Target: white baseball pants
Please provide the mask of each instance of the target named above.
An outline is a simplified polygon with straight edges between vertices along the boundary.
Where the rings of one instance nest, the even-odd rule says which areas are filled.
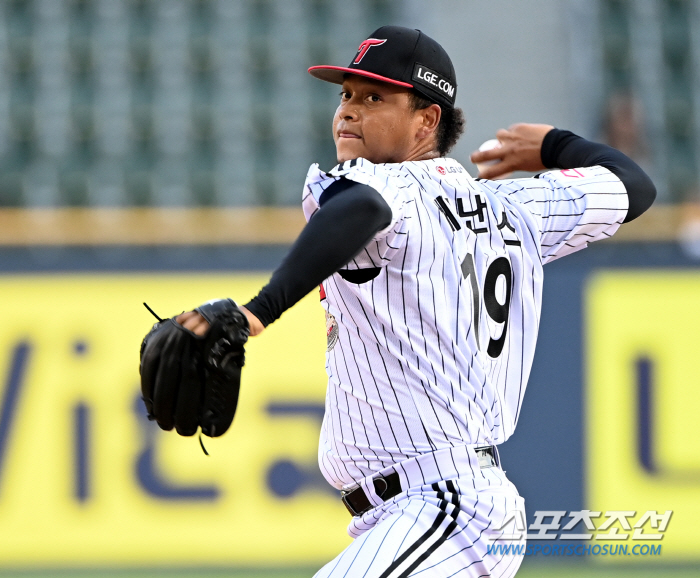
[[[468,468],[460,468],[459,457],[443,450],[430,455],[439,470],[446,470],[447,459],[451,460],[449,470],[460,469],[465,473],[457,477],[414,486],[386,502],[371,496],[371,478],[367,478],[362,485],[369,497],[379,505],[363,515],[354,518],[348,528],[349,534],[355,538],[354,542],[316,574],[314,578],[404,578],[411,577],[432,578],[511,577],[515,575],[522,561],[525,544],[524,524],[525,518],[524,501],[500,467],[480,468],[472,449],[468,447]],[[395,465],[391,471],[400,471],[403,487],[418,475],[426,479],[425,455],[417,459]],[[438,472],[427,472],[427,477],[434,477]],[[505,555],[502,546],[512,546]]]

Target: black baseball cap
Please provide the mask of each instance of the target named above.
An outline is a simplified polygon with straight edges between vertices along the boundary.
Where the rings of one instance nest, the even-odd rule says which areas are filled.
[[[457,86],[455,71],[450,58],[440,44],[420,31],[397,26],[384,26],[375,31],[361,43],[355,56],[347,67],[324,65],[311,67],[307,70],[315,77],[331,83],[342,84],[346,74],[354,74],[408,88],[412,88],[431,101],[449,108],[454,107]]]

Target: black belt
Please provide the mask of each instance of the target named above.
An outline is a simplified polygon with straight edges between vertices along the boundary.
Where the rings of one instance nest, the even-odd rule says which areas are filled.
[[[344,504],[352,516],[357,516],[361,515],[375,507],[360,486],[352,490],[341,492],[341,499]],[[373,482],[375,492],[383,501],[387,501],[401,493],[403,491],[398,473],[394,472],[385,476],[374,477]],[[475,448],[480,468],[498,467],[497,451],[494,446],[485,446]]]

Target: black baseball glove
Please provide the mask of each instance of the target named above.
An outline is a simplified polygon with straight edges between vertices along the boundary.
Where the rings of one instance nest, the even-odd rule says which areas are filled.
[[[173,318],[158,321],[143,340],[140,352],[140,367],[142,395],[150,419],[155,420],[162,429],[170,430],[174,427],[181,436],[192,436],[199,428],[207,436],[216,437],[225,433],[233,420],[238,402],[241,374],[244,363],[244,347],[249,335],[249,326],[246,316],[230,298],[206,303],[195,310],[211,324],[205,336],[198,336],[181,325]]]

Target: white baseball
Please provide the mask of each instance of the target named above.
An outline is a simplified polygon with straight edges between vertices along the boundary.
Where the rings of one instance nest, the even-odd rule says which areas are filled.
[[[498,139],[489,139],[480,145],[478,149],[480,151],[485,151],[490,150],[496,148],[500,148],[502,145]],[[491,160],[480,163],[476,163],[476,166],[480,173],[482,172],[485,167],[501,162],[498,160]]]

